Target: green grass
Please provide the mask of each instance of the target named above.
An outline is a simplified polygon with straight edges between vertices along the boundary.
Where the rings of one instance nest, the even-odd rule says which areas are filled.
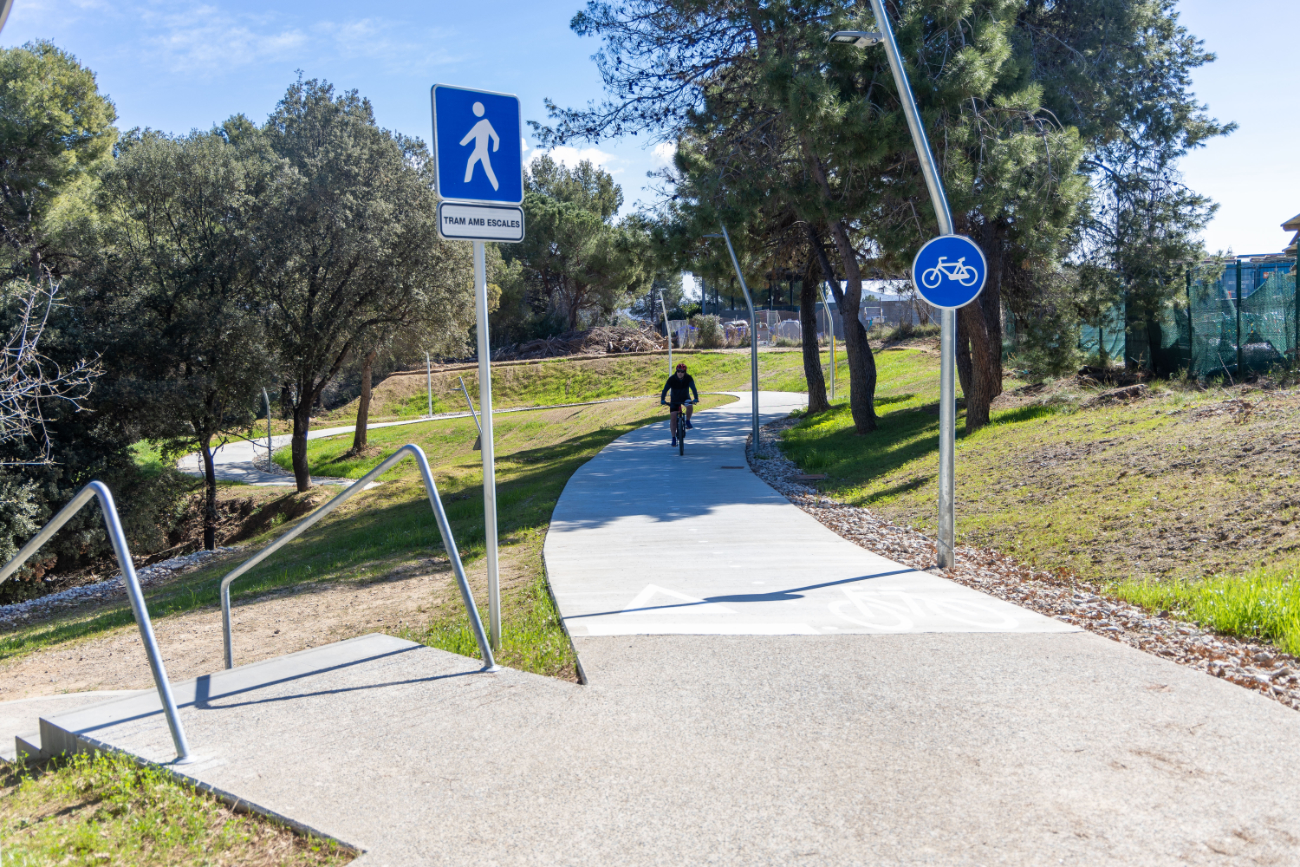
[[[579,357],[543,360],[535,363],[498,365],[493,368],[493,398],[495,407],[549,406],[613,398],[658,394],[669,372],[667,353],[652,355]],[[686,362],[701,391],[749,390],[750,384],[749,352],[735,350],[726,352],[675,352],[673,362]],[[375,385],[370,412],[371,422],[421,417],[429,411],[426,377],[419,371],[410,375],[390,377]],[[805,391],[801,351],[760,350],[760,389]],[[438,372],[433,375],[433,413],[460,412],[467,409],[458,379],[463,378],[476,407],[479,400],[477,369]],[[316,427],[354,424],[358,405],[355,401],[317,417]],[[838,376],[847,383],[843,346],[837,346]],[[829,372],[829,350],[823,349],[823,371]],[[276,432],[288,432],[288,423],[277,420]]]
[[[539,574],[513,594],[512,616],[503,618],[499,661],[508,661],[512,667],[537,673],[556,674],[569,671],[575,663],[572,646],[565,633],[543,575]],[[416,628],[406,627],[397,632],[398,637],[473,658],[480,654],[468,615],[462,606],[450,606],[427,624]]]
[[[146,477],[151,478],[160,474],[173,463],[163,460],[160,449],[153,443],[143,439],[131,446],[134,463],[142,470]]]
[[[100,754],[72,756],[31,767],[21,763],[6,766],[0,788],[0,837],[3,841],[3,864],[17,867],[44,865],[262,865],[284,867],[303,865],[341,865],[353,860],[356,854],[331,842],[300,837],[287,828],[263,817],[237,815],[214,798],[180,782],[158,767],[138,765],[122,756]]]
[[[1288,654],[1300,655],[1300,581],[1293,565],[1288,567],[1254,569],[1242,575],[1222,575],[1199,581],[1125,581],[1116,586],[1116,593],[1122,599],[1152,610],[1167,610],[1179,617],[1217,631],[1273,643]]]
[[[534,588],[542,573],[540,547],[556,501],[572,473],[612,440],[640,425],[665,418],[656,401],[644,400],[594,406],[520,412],[501,417],[497,426],[497,475],[499,535],[503,568],[503,635],[508,640],[502,663],[546,674],[562,674],[572,669],[571,649],[564,640],[565,661],[557,657],[559,622]],[[408,564],[438,556],[443,548],[413,462],[405,461],[389,472],[380,486],[357,496],[232,586],[232,600],[251,599],[280,588],[323,582],[365,582],[378,579]],[[465,417],[372,431],[371,442],[377,453],[359,460],[341,460],[351,444],[349,435],[310,442],[309,458],[314,474],[359,477],[406,441],[418,443],[427,453],[461,556],[469,567],[482,560],[485,548],[480,453],[472,450],[474,423]],[[71,613],[13,630],[0,637],[0,661],[129,627],[133,622],[129,606],[120,603]],[[238,559],[204,569],[146,593],[151,615],[157,619],[218,605],[218,581]],[[458,594],[452,599],[423,632],[442,643],[442,623],[462,616]],[[541,633],[551,636],[536,646],[508,637]],[[254,550],[285,530],[282,525],[250,543]],[[475,585],[477,603],[486,616],[485,590]],[[705,405],[727,403],[731,399],[713,397]],[[507,587],[507,565],[513,578]]]
[[[1225,631],[1283,641],[1281,627],[1263,626],[1262,612],[1270,606],[1289,612],[1289,566],[1300,553],[1300,504],[1291,470],[1299,453],[1293,432],[1300,395],[1285,392],[1247,393],[1250,411],[1233,411],[1228,403],[1242,392],[1153,383],[1151,398],[1130,404],[1093,404],[1097,391],[1057,382],[1038,399],[1026,397],[992,413],[992,424],[970,436],[959,426],[956,452],[958,541],[995,548],[1042,569],[1058,570],[1160,608],[1167,593],[1190,611],[1194,599],[1204,596],[1192,616]],[[936,525],[938,421],[936,360],[912,351],[880,353],[879,430],[869,435],[856,435],[847,406],[805,419],[783,435],[782,450],[804,469],[829,475],[819,487],[839,501],[870,507],[898,523],[932,534]],[[1007,380],[1008,393],[1021,384]]]

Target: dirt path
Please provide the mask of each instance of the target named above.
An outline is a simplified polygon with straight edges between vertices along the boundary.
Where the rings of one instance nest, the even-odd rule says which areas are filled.
[[[237,666],[372,632],[391,631],[425,622],[454,586],[449,570],[422,574],[410,567],[393,572],[387,578],[363,584],[353,582],[298,585],[237,603],[233,609],[234,656]],[[153,683],[135,626],[105,636],[24,656],[0,668],[0,702],[57,693],[97,690],[148,688]],[[184,680],[222,668],[221,613],[214,607],[156,620],[154,626],[170,679]]]

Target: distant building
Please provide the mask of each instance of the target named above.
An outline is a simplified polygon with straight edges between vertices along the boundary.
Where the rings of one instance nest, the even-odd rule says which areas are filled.
[[[1283,250],[1283,255],[1295,257],[1300,246],[1300,214],[1298,214],[1282,224],[1282,228],[1286,231],[1292,231],[1296,233],[1293,237],[1289,245]]]

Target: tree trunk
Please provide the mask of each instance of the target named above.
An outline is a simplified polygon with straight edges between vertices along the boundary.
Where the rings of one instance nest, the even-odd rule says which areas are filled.
[[[857,433],[862,434],[874,431],[877,426],[877,418],[874,408],[874,395],[877,377],[874,359],[865,330],[859,318],[862,286],[860,270],[846,230],[841,222],[832,225],[832,234],[844,268],[847,281],[847,291],[841,291],[824,249],[811,228],[809,232],[836,301],[844,329],[844,343],[850,382],[849,402]]]
[[[367,446],[367,437],[368,415],[372,394],[372,374],[373,364],[377,356],[377,350],[372,350],[363,358],[361,374],[361,392],[359,400],[357,419],[354,434],[353,453],[360,454]]]
[[[862,289],[861,274],[856,255],[843,220],[831,220],[824,204],[821,213],[828,224],[843,267],[848,291],[841,290],[816,232],[810,223],[805,223],[812,245],[817,253],[827,280],[831,282],[832,289],[842,320],[844,330],[846,357],[849,369],[850,389],[849,402],[857,433],[862,434],[874,431],[877,425],[874,401],[877,373],[866,332],[859,319]],[[801,142],[804,158],[826,202],[834,200],[824,168],[806,136]]]
[[[984,231],[984,251],[988,266],[985,287],[977,299],[958,311],[957,358],[959,375],[966,402],[965,432],[974,432],[989,423],[991,403],[1002,391],[1002,339],[1000,294],[1001,258],[991,226]]]
[[[205,502],[203,522],[203,548],[210,551],[215,549],[217,518],[216,493],[217,489],[214,462],[211,446],[211,435],[204,435],[200,442],[204,468]]]
[[[995,348],[981,306],[977,301],[958,310],[959,334],[962,338],[959,353],[959,367],[966,367],[966,375],[962,376],[962,387],[966,402],[965,431],[971,433],[988,424],[990,417],[990,403],[1000,392],[1000,374],[994,382],[995,371],[1001,365],[992,358],[992,354],[1000,354],[1000,341]]]
[[[307,452],[308,436],[311,418],[312,399],[303,399],[293,410],[293,429],[291,443],[292,464],[296,483],[297,491],[301,493],[309,490],[311,483]]]
[[[802,335],[803,361],[808,390],[808,412],[812,414],[825,412],[830,408],[820,361],[820,348],[817,337],[817,318],[816,314],[817,292],[817,284],[814,276],[821,270],[811,259],[805,269],[800,298],[800,320]]]

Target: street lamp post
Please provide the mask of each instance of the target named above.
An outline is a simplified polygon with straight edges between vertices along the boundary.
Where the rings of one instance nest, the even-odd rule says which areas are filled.
[[[755,456],[760,455],[759,400],[758,377],[758,357],[756,315],[753,303],[725,225],[721,225],[721,235],[712,234],[703,236],[709,238],[721,237],[725,240],[736,275],[749,311],[750,327],[751,361],[752,425],[752,435]]]
[[[955,382],[956,310],[941,309],[940,425],[939,462],[939,508],[937,558],[939,569],[950,569],[955,563]],[[941,236],[954,234],[952,217],[936,164],[910,87],[892,28],[881,0],[871,0],[871,7],[880,31],[876,33],[856,31],[840,31],[831,36],[832,42],[863,47],[883,43],[925,181],[936,215]]]
[[[658,294],[662,313],[665,324],[665,331],[667,339],[669,367],[669,375],[673,375],[674,369],[672,351],[672,334],[669,322],[667,310],[662,291],[661,289]]]
[[[830,307],[830,295],[828,289],[828,284],[823,284],[822,291],[827,322],[827,333],[829,337],[830,365],[830,398],[833,402],[836,397],[835,343],[834,322]]]

